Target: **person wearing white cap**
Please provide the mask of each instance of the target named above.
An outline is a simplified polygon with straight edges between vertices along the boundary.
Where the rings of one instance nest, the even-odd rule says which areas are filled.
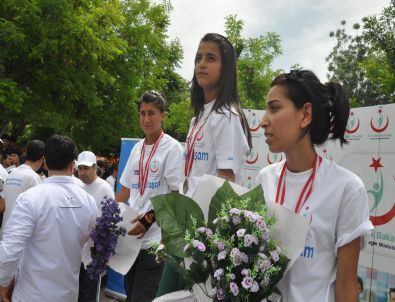
[[[83,151],[78,156],[77,162],[78,174],[79,179],[83,182],[82,188],[88,193],[94,197],[99,210],[101,207],[101,201],[105,198],[114,198],[114,193],[110,185],[104,180],[97,176],[96,169],[96,155],[90,151]],[[99,279],[91,280],[82,263],[81,265],[79,284],[79,293],[78,302],[92,302],[96,301],[97,288],[99,283]]]

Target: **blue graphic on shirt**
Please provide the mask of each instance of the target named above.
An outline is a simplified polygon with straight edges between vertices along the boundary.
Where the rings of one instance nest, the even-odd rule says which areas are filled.
[[[209,156],[208,152],[205,152],[195,151],[194,156],[194,160],[201,161],[207,161],[209,160]]]
[[[314,246],[305,246],[304,250],[301,254],[300,256],[307,258],[313,259],[312,258],[314,257]]]
[[[150,189],[156,189],[160,187],[160,181],[150,181],[152,182],[147,182],[145,186],[145,188]],[[139,183],[132,183],[130,189],[138,189],[140,188]]]

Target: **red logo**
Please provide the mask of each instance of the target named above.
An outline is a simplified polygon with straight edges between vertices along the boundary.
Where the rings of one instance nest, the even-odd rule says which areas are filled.
[[[383,117],[382,108],[379,108],[377,114],[378,112],[378,117],[373,122],[373,117],[371,118],[370,125],[373,131],[377,133],[380,133],[386,130],[389,124],[389,118],[387,114],[386,117],[386,121],[384,125],[383,124],[384,119]]]
[[[279,162],[282,160],[282,154],[274,153],[268,153],[267,156],[267,162],[270,164],[268,165]]]
[[[354,113],[352,112],[350,112],[350,115],[347,124],[346,133],[351,134],[353,134],[358,131],[358,130],[360,126],[360,122],[359,118],[354,117]],[[357,120],[356,126],[355,124],[355,120]]]
[[[258,160],[258,152],[253,148],[252,148],[248,156],[247,155],[246,163],[250,165],[251,165],[255,164]]]
[[[156,160],[154,160],[150,165],[150,169],[151,173],[155,173],[158,172],[159,168],[159,166]]]

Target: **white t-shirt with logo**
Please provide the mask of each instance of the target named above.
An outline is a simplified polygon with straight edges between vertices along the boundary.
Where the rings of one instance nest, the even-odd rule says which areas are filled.
[[[17,197],[23,192],[34,186],[38,185],[41,181],[40,177],[29,165],[23,164],[11,171],[5,182],[1,195],[5,200],[6,209],[3,218],[2,229],[4,230],[6,224],[14,208]]]
[[[223,112],[211,112],[213,106],[215,101],[204,105],[204,109],[195,128],[194,136],[206,119],[206,122],[203,127],[198,133],[194,148],[194,159],[192,168],[188,180],[189,187],[186,196],[192,196],[204,174],[213,175],[217,175],[219,169],[232,169],[235,175],[235,182],[241,185],[243,178],[243,166],[246,160],[249,149],[248,143],[240,122],[240,119],[236,112],[231,112],[225,108],[221,108]],[[188,134],[189,136],[194,126],[195,118],[192,118]]]
[[[138,183],[139,171],[139,163],[141,150],[144,140],[139,141],[132,150],[127,163],[120,179],[120,183],[125,187],[130,189],[129,206],[139,214],[145,213],[153,208],[151,203],[150,198],[159,195],[168,193],[172,191],[178,191],[183,179],[183,149],[181,145],[178,141],[166,134],[164,134],[159,143],[156,151],[152,158],[150,163],[148,177],[142,201],[140,200],[139,181]],[[160,228],[155,222],[149,229],[143,238],[142,249],[148,249],[150,241],[160,242],[161,236]],[[145,145],[144,160],[143,162],[144,168],[153,146],[154,145]]]
[[[367,193],[362,180],[353,173],[331,161],[323,159],[315,178],[312,193],[300,212],[308,213],[307,219],[311,221],[309,227],[304,250],[299,258],[279,283],[278,288],[282,293],[284,302],[307,302],[311,301],[330,302],[335,302],[334,289],[334,284],[336,276],[336,260],[338,249],[355,239],[367,233],[374,228],[369,219],[369,213]],[[287,170],[285,179],[286,183],[286,192],[284,202],[284,206],[294,211],[299,196],[305,183],[311,174],[312,170],[297,173],[293,173]],[[285,160],[278,163],[267,166],[257,175],[256,184],[262,184],[265,199],[275,201],[278,181]]]
[[[88,193],[93,196],[96,202],[96,204],[99,210],[101,210],[101,202],[105,197],[114,199],[114,192],[109,184],[103,179],[99,177],[95,177],[97,178],[90,184],[83,184],[82,188]]]

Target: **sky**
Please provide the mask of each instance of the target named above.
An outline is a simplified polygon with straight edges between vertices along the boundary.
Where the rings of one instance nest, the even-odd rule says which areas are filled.
[[[329,37],[329,33],[341,27],[340,21],[347,20],[346,28],[353,32],[352,25],[357,22],[361,23],[361,19],[366,16],[381,13],[383,8],[389,6],[390,0],[251,0],[171,0],[173,10],[170,15],[170,24],[168,34],[170,39],[179,38],[184,52],[184,58],[177,72],[187,80],[192,80],[194,56],[201,38],[208,32],[216,32],[224,35],[225,16],[236,14],[244,23],[243,38],[258,37],[268,32],[275,32],[280,35],[283,52],[273,63],[273,69],[289,70],[291,66],[297,63],[304,68],[313,70],[323,82],[327,79],[327,64],[325,60],[335,44],[335,39]]]

